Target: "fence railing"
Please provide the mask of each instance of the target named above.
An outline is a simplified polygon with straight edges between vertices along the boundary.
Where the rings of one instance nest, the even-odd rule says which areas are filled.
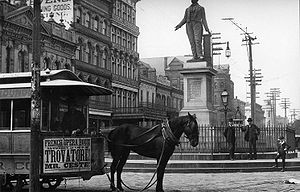
[[[180,147],[177,147],[175,151],[183,153],[189,152],[200,153],[219,153],[228,152],[228,148],[224,134],[225,126],[224,126],[199,125],[199,143],[196,147],[192,147],[189,142],[187,138],[183,136],[180,139]],[[271,126],[264,126],[260,128],[260,134],[258,138],[257,145],[257,152],[272,152],[277,150],[277,140],[280,136],[284,136],[291,147],[290,150],[295,150],[295,130],[292,129],[286,126],[279,126],[275,127]],[[236,127],[235,133],[236,137],[236,153],[247,153],[249,150],[249,143],[244,140],[245,132],[242,132],[240,127]],[[111,128],[103,131],[104,134],[107,135],[109,131],[114,128]]]
[[[180,142],[181,142],[180,147],[176,149],[177,151],[184,152],[214,153],[228,152],[228,148],[227,146],[226,139],[223,134],[225,129],[225,126],[220,126],[201,125],[199,128],[199,145],[195,147],[192,147],[186,137],[181,137]],[[260,134],[258,138],[257,145],[257,152],[268,152],[277,150],[277,140],[279,136],[284,136],[291,147],[291,150],[294,150],[295,146],[295,131],[285,126],[281,126],[273,127],[268,126],[264,127],[260,127]],[[244,140],[245,132],[242,132],[241,128],[237,127],[235,128],[236,142],[236,152],[242,153],[246,153],[249,149],[249,143]]]

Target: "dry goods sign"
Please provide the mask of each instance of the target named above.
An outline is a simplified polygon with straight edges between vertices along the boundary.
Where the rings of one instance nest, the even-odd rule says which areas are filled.
[[[44,17],[44,18],[47,22],[53,15],[53,19],[58,23],[60,23],[62,19],[63,21],[63,23],[67,26],[65,27],[69,28],[70,23],[73,22],[73,0],[41,0],[41,13]],[[33,6],[33,0],[27,0],[27,5],[29,5]]]
[[[91,171],[91,138],[51,138],[43,140],[43,173],[55,173],[70,172],[87,171]]]

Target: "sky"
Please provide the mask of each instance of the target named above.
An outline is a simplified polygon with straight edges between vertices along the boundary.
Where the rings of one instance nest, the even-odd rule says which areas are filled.
[[[231,58],[226,58],[224,52],[220,55],[214,56],[214,65],[223,64],[230,64],[230,69],[231,77],[234,83],[235,96],[244,101],[250,101],[249,95],[250,89],[244,77],[249,76],[249,64],[247,47],[243,41],[244,37],[241,30],[229,21],[222,20],[222,18],[234,18],[234,22],[253,36],[257,38],[253,43],[258,43],[252,46],[253,64],[253,69],[261,70],[262,81],[261,85],[257,86],[258,98],[256,100],[258,104],[265,106],[264,100],[269,99],[266,93],[275,88],[279,88],[280,92],[277,108],[277,114],[284,116],[284,111],[280,105],[283,98],[289,98],[290,106],[288,113],[293,109],[300,109],[300,57],[299,6],[299,0],[199,0],[199,4],[205,8],[206,16],[209,28],[212,33],[221,33],[221,39],[215,39],[214,42],[225,42],[229,41],[231,52]],[[140,31],[138,39],[138,50],[140,58],[191,55],[191,50],[184,26],[175,32],[174,28],[182,20],[186,8],[191,4],[190,0],[142,0],[137,3],[137,25]],[[224,50],[227,48],[223,45]]]

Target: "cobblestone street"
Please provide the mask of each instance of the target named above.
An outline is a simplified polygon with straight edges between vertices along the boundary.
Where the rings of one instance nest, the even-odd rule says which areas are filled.
[[[300,191],[300,184],[287,184],[283,181],[288,180],[292,181],[294,180],[299,181],[300,177],[299,172],[257,172],[253,173],[228,173],[184,174],[165,174],[164,186],[165,192],[186,192],[190,191],[205,192],[223,191],[238,192],[245,191],[249,192],[268,191]],[[88,181],[77,180],[68,180],[65,185],[63,182],[57,191],[63,192],[68,191],[90,191],[105,192],[109,191],[109,182],[106,175],[100,175],[102,176],[97,176]],[[152,177],[152,173],[123,173],[123,179],[126,184],[132,188],[142,189]],[[155,185],[146,191],[153,192],[155,191]],[[130,191],[129,189],[124,191]]]

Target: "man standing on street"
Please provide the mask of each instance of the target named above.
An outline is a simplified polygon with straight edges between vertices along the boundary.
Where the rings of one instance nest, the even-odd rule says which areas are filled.
[[[248,142],[249,142],[249,159],[257,159],[256,141],[258,140],[258,137],[260,133],[260,129],[254,124],[252,118],[248,118],[247,122],[250,124],[242,128],[242,131],[245,131],[245,135],[244,139]]]
[[[231,117],[229,120],[229,123],[227,127],[225,128],[224,135],[229,146],[228,145],[229,150],[229,154],[230,160],[234,160],[235,144],[236,139],[235,134],[235,128],[233,124],[233,120]]]
[[[282,136],[281,135],[278,139],[277,144],[277,153],[275,159],[275,165],[272,167],[277,168],[278,166],[278,159],[281,158],[282,160],[282,168],[281,170],[282,172],[285,171],[285,164],[286,154],[288,150],[290,147],[286,142],[284,137]]]
[[[206,19],[205,11],[204,7],[203,7],[198,4],[198,0],[191,0],[191,6],[190,6],[185,10],[185,14],[184,17],[180,23],[175,27],[175,31],[182,27],[185,23],[186,25],[186,32],[190,43],[193,56],[193,59],[189,60],[191,62],[199,61],[204,58],[203,57],[202,48],[203,26],[204,26],[205,30],[210,34]]]

